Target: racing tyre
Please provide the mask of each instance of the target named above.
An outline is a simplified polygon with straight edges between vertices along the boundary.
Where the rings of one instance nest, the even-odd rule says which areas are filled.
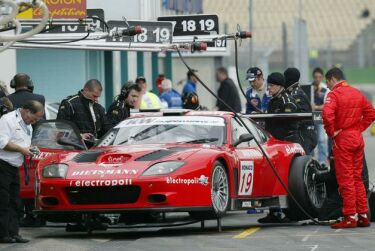
[[[229,206],[229,188],[228,175],[226,170],[224,166],[220,161],[216,161],[212,170],[211,181],[211,195],[212,211],[193,211],[189,213],[192,218],[200,220],[220,218],[224,216]]]
[[[312,158],[312,156],[307,155],[297,157],[293,160],[289,172],[289,189],[293,196],[308,214],[313,217],[317,217],[320,211],[327,196],[326,187],[324,182],[318,182],[314,180],[315,174],[320,167],[320,165],[318,161]],[[289,207],[286,211],[287,216],[292,220],[297,220],[295,221],[310,219],[306,214],[302,212],[293,199],[289,196],[288,200],[289,204]]]

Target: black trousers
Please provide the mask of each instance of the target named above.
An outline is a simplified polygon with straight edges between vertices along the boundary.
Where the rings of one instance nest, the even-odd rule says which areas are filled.
[[[17,235],[19,231],[18,212],[20,205],[20,201],[19,194],[20,190],[19,173],[18,167],[13,166],[6,162],[0,159],[0,238],[5,237]]]

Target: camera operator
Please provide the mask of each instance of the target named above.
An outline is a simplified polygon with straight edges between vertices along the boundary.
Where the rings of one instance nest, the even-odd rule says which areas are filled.
[[[38,150],[31,147],[32,129],[32,125],[42,118],[44,114],[44,107],[39,101],[27,101],[21,108],[8,113],[0,118],[0,206],[0,243],[25,243],[30,241],[19,236],[19,230],[18,213],[20,201],[19,194],[20,189],[19,172],[18,167],[22,165],[25,156],[30,156]]]
[[[141,87],[137,84],[131,81],[130,81],[122,86],[120,95],[118,95],[108,109],[107,114],[108,121],[114,126],[123,120],[130,116],[130,109],[134,107],[141,95],[141,91],[142,91]]]

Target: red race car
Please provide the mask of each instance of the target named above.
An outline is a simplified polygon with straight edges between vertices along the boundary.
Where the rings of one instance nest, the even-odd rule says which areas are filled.
[[[137,213],[152,214],[163,212],[189,212],[190,216],[196,219],[220,218],[229,210],[246,210],[254,208],[284,208],[290,218],[300,220],[306,218],[288,197],[256,143],[254,137],[261,143],[274,164],[282,180],[287,185],[301,205],[312,215],[316,216],[326,197],[325,185],[314,180],[314,175],[319,168],[319,163],[304,153],[302,147],[298,144],[276,140],[249,118],[242,117],[252,133],[249,133],[233,114],[228,112],[190,112],[175,112],[140,114],[123,121],[106,134],[92,149],[80,151],[74,150],[53,154],[40,160],[36,172],[36,213],[53,222],[75,222],[89,215],[120,214],[120,221],[126,222]],[[37,132],[58,134],[57,141],[58,145],[78,149],[83,147],[79,140],[72,136],[73,132],[68,130],[56,130],[56,122],[45,122]]]

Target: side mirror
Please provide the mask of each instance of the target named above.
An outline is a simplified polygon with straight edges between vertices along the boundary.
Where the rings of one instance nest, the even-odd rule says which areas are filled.
[[[254,136],[252,134],[248,133],[244,134],[242,134],[237,141],[233,143],[233,146],[236,147],[240,144],[244,142],[248,142],[254,139]]]

